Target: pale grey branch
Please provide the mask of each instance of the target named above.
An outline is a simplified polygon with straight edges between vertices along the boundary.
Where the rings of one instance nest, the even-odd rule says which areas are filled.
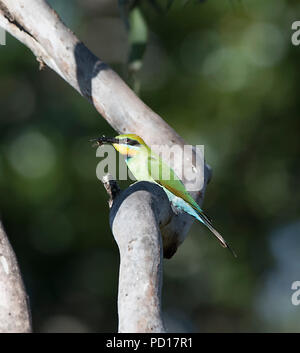
[[[162,237],[160,229],[169,222],[172,216],[172,210],[168,199],[162,188],[152,183],[146,182],[137,182],[119,194],[114,198],[110,214],[110,223],[113,234],[119,248],[120,254],[119,289],[118,298],[119,332],[131,332],[160,333],[165,332],[162,318],[161,305],[162,271],[163,254]]]
[[[0,333],[22,333],[31,332],[31,319],[27,296],[25,290],[15,254],[11,246],[1,223],[0,221]]]

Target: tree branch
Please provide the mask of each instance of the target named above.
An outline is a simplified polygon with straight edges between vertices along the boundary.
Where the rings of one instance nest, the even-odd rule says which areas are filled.
[[[22,333],[31,332],[31,320],[29,307],[25,290],[15,255],[2,226],[0,221],[0,333]]]
[[[162,318],[161,307],[162,267],[163,258],[162,243],[162,236],[159,229],[169,222],[172,216],[172,212],[168,198],[162,188],[152,183],[146,182],[137,182],[122,192],[114,194],[110,214],[110,223],[113,235],[119,247],[120,255],[119,288],[118,298],[119,332],[129,332],[160,333],[165,332]],[[111,181],[110,186],[116,183]],[[108,195],[113,195],[109,190]]]

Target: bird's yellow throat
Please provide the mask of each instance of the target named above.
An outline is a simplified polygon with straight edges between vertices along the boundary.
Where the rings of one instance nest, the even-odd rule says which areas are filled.
[[[131,157],[137,154],[138,152],[138,151],[132,148],[129,147],[131,146],[127,146],[122,144],[113,144],[114,147],[120,154]]]

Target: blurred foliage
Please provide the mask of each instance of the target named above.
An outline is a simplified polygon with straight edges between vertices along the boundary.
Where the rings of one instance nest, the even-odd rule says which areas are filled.
[[[195,223],[188,237],[175,256],[164,263],[163,307],[167,325],[171,331],[299,331],[299,308],[291,304],[291,283],[299,279],[299,217],[300,195],[298,189],[300,174],[299,162],[300,140],[299,100],[298,93],[300,48],[291,44],[291,24],[300,17],[300,3],[295,0],[261,1],[257,0],[229,1],[208,0],[200,4],[190,0],[185,6],[175,0],[169,10],[159,14],[146,0],[138,6],[148,26],[148,39],[142,68],[138,73],[141,98],[167,121],[188,143],[205,145],[206,159],[213,169],[213,177],[206,194],[204,208],[240,256],[235,260],[219,246],[204,227]],[[0,203],[1,217],[17,255],[31,301],[34,329],[39,332],[66,331],[117,331],[118,249],[109,230],[107,196],[95,173],[98,161],[88,139],[102,134],[111,135],[116,134],[94,108],[54,73],[47,69],[40,72],[36,61],[28,49],[8,35],[7,45],[0,48]],[[130,41],[116,1],[81,0],[64,2],[51,0],[52,4],[75,33],[98,55],[123,76],[130,49]],[[156,1],[161,7],[166,8],[168,1]]]
[[[128,31],[128,40],[129,50],[127,68],[127,82],[137,95],[140,93],[140,81],[137,75],[137,73],[141,70],[148,39],[148,26],[141,10],[141,6],[147,1],[136,0],[118,0],[121,19],[123,20],[125,27]],[[147,0],[150,5],[161,15],[165,11],[169,11],[176,0],[168,0],[164,8],[161,3],[156,0]],[[190,1],[188,0],[181,0],[180,4],[185,5]],[[196,2],[202,2],[206,0],[196,0]]]

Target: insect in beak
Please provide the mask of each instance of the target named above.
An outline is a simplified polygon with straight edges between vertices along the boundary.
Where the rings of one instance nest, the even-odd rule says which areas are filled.
[[[90,142],[93,142],[93,147],[97,147],[102,145],[105,144],[111,144],[115,143],[118,144],[119,142],[119,140],[115,138],[113,138],[102,136],[102,137],[91,139]]]

